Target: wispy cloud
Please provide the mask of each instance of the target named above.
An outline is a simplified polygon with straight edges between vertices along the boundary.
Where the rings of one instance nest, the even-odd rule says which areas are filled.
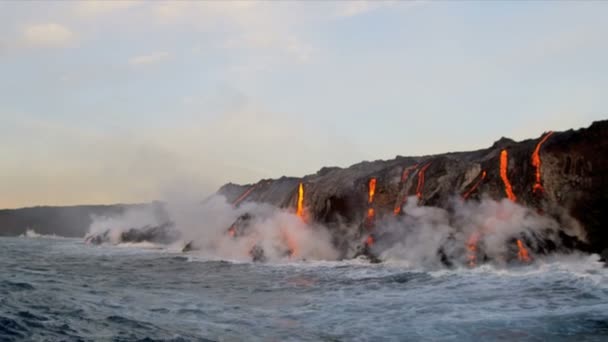
[[[129,64],[134,66],[147,65],[159,63],[165,60],[169,57],[169,52],[160,51],[156,52],[150,54],[137,56],[133,57],[129,59]]]
[[[363,14],[372,11],[381,7],[389,6],[394,4],[396,2],[390,1],[347,1],[349,2],[340,3],[337,8],[338,12],[338,16],[347,17],[351,17]]]
[[[100,15],[122,10],[128,9],[143,3],[143,1],[135,0],[131,0],[109,1],[106,0],[102,1],[97,1],[89,0],[87,1],[81,1],[75,3],[75,11],[77,14],[88,15]]]
[[[55,23],[47,23],[43,24],[39,24],[28,26],[24,29],[23,36],[26,43],[31,46],[48,47],[57,47],[69,45],[69,44],[74,42],[76,37],[74,33],[68,27]]]

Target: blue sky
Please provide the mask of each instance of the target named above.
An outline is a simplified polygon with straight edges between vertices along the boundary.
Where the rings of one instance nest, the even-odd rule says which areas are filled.
[[[150,1],[82,2],[4,2],[0,2],[0,164],[0,207],[147,201],[183,189],[205,196],[227,181],[243,183],[284,175],[301,176],[330,165],[347,166],[359,161],[482,148],[503,136],[519,139],[538,137],[543,131],[577,128],[607,117],[608,109],[608,20],[608,2],[347,2],[172,2]]]

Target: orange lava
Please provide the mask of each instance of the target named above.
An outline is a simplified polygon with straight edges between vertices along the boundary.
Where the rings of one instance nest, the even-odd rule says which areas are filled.
[[[535,182],[533,186],[533,192],[544,192],[544,189],[541,183],[541,169],[540,171],[541,166],[540,151],[542,145],[554,132],[550,131],[545,134],[542,138],[537,144],[535,149],[532,155],[532,164],[535,168],[535,178],[536,176]]]
[[[373,203],[375,193],[376,185],[376,178],[372,178],[369,180],[368,189],[368,203],[371,204]]]
[[[248,189],[232,203],[234,207],[235,206],[236,206],[246,198],[256,187],[256,185],[254,185]]]
[[[236,228],[233,226],[231,226],[228,231],[228,234],[232,237],[234,238],[236,235]]]
[[[505,187],[505,192],[510,201],[516,202],[517,198],[513,192],[512,187],[507,175],[508,161],[508,153],[506,149],[502,149],[500,157],[500,175]]]
[[[420,169],[418,173],[418,182],[416,190],[416,196],[420,199],[422,198],[424,185],[425,179],[425,172],[430,165],[431,163],[429,162]]]
[[[395,207],[393,213],[396,216],[400,214],[403,203],[403,201],[399,201],[399,204],[396,206]]]
[[[401,183],[404,185],[408,178],[410,173],[416,168],[418,164],[409,167],[403,170],[401,178]],[[395,207],[393,212],[396,217],[401,211],[402,207],[405,203],[407,199],[407,194],[405,194],[402,199],[398,199],[398,203]]]
[[[520,239],[517,239],[517,243],[519,251],[518,252],[518,259],[522,262],[530,262],[530,258],[528,250],[525,247],[523,243]]]
[[[477,263],[477,247],[479,239],[479,234],[476,232],[469,237],[466,246],[468,252],[467,254],[468,266],[471,267],[475,267]]]
[[[370,224],[374,219],[375,217],[375,209],[373,208],[368,208],[367,215],[367,219]]]
[[[304,188],[302,183],[300,183],[299,186],[298,191],[297,210],[296,215],[302,219],[304,218]]]
[[[485,178],[486,176],[486,171],[482,171],[481,176],[481,177],[468,191],[463,194],[463,197],[465,200],[475,191]]]
[[[366,240],[365,242],[366,246],[371,247],[375,242],[375,241],[372,235],[369,235]]]

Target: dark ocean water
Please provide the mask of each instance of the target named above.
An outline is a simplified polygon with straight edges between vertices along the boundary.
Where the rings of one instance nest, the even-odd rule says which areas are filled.
[[[357,341],[452,340],[604,341],[608,340],[608,270],[600,264],[595,256],[565,256],[536,261],[533,265],[510,269],[495,269],[489,265],[472,270],[466,269],[427,271],[412,269],[397,261],[372,266],[361,261],[337,262],[310,262],[266,265],[206,260],[160,250],[114,246],[91,247],[78,240],[42,238],[0,238],[0,341],[133,341],[138,340],[211,341]]]

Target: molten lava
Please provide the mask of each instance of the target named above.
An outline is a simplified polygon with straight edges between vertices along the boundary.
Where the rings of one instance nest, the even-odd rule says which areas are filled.
[[[298,191],[297,208],[296,215],[302,219],[304,219],[304,188],[302,183],[300,183],[299,186]]]
[[[236,229],[234,225],[232,226],[228,229],[228,232],[229,236],[233,237],[233,239],[236,235]]]
[[[374,246],[372,245],[376,242],[375,241],[372,235],[369,235],[365,241],[365,245],[368,247]]]
[[[520,239],[517,239],[518,253],[518,259],[522,262],[530,262],[530,258],[528,250],[525,247],[523,243]]]
[[[403,170],[401,178],[401,183],[404,184],[406,183],[409,176],[411,172],[412,171],[416,168],[418,164],[409,167]],[[401,211],[402,207],[405,203],[407,199],[407,194],[405,194],[402,199],[398,199],[397,204],[395,207],[393,212],[396,217]]]
[[[467,256],[468,266],[471,267],[475,267],[477,263],[477,247],[479,239],[479,234],[475,231],[469,238],[466,245],[467,251]]]
[[[416,190],[416,195],[420,201],[421,197],[422,199],[424,185],[425,179],[425,172],[430,165],[431,163],[429,162],[420,169],[418,173],[418,182]]]
[[[373,226],[373,222],[375,217],[375,209],[371,207],[369,209],[368,207],[366,221],[368,228],[370,228]]]
[[[544,189],[541,183],[541,167],[540,150],[542,145],[554,132],[550,131],[545,134],[542,138],[537,144],[535,149],[532,155],[532,161],[531,159],[532,164],[535,168],[535,182],[533,186],[533,193],[540,192],[544,192]]]
[[[244,200],[256,187],[256,185],[254,185],[248,189],[232,203],[234,207],[235,206],[239,206],[237,205]]]
[[[465,200],[475,191],[485,178],[486,176],[486,171],[482,171],[481,176],[481,177],[468,191],[463,194],[463,197]]]
[[[376,178],[372,178],[369,180],[368,189],[368,203],[371,204],[373,203],[375,193],[376,185]]]
[[[507,175],[508,163],[508,153],[506,149],[502,149],[500,157],[500,176],[504,184],[506,194],[509,199],[514,202],[518,199],[513,192],[512,187]]]

